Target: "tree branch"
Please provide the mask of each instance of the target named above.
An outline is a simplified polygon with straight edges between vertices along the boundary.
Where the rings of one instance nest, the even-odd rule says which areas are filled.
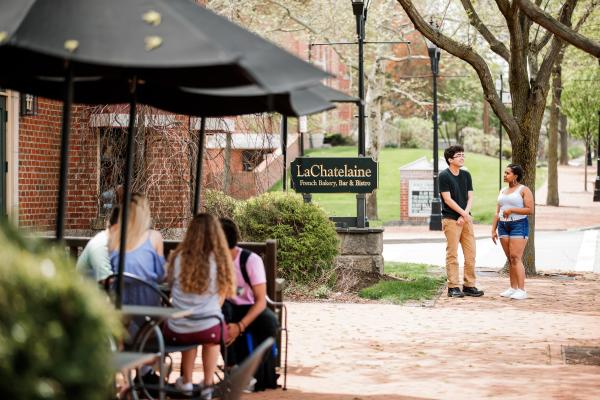
[[[475,10],[470,0],[460,0],[466,13],[470,23],[484,38],[488,43],[490,45],[490,49],[500,56],[508,62],[510,56],[507,47],[495,37],[481,20],[479,16]]]
[[[540,67],[538,75],[536,78],[536,84],[541,85],[547,85],[553,66],[564,45],[564,43],[559,36],[555,36],[549,50],[546,54]],[[563,6],[557,23],[570,28],[572,15],[576,4],[578,0],[567,0]]]
[[[496,114],[502,122],[512,140],[516,140],[521,134],[519,126],[513,116],[509,113],[496,92],[494,83],[488,67],[483,58],[469,47],[463,45],[434,30],[422,17],[413,4],[411,0],[397,0],[403,8],[408,16],[419,32],[438,46],[453,55],[467,62],[473,67],[477,74],[481,83],[486,99],[491,105]]]
[[[528,0],[515,0],[518,4],[521,10],[532,20],[551,32],[558,37],[576,47],[600,59],[600,43],[592,40],[578,33],[569,27],[560,22]]]

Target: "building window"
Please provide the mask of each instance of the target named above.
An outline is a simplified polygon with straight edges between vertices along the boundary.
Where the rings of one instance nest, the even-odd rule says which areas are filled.
[[[246,150],[242,152],[242,157],[243,171],[252,171],[263,161],[265,156],[269,152],[261,150]]]
[[[100,199],[100,211],[101,215],[106,215],[117,202],[116,193],[117,186],[123,183],[124,173],[124,169],[126,158],[126,138],[125,131],[120,128],[102,128],[100,131],[99,143],[100,151],[100,170],[99,177]]]

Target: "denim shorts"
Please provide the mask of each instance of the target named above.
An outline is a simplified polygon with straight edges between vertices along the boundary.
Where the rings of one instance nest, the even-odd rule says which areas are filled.
[[[522,238],[527,239],[528,235],[529,227],[528,218],[518,219],[520,220],[510,221],[499,221],[497,226],[498,234],[500,238],[507,237]]]

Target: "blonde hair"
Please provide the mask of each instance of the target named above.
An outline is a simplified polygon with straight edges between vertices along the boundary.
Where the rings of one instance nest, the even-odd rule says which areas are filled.
[[[126,243],[126,250],[130,250],[136,246],[144,235],[147,233],[151,226],[151,218],[149,202],[143,194],[137,193],[133,193],[129,204]],[[118,224],[118,228],[111,234],[109,242],[109,250],[114,251],[119,250],[120,244],[120,238],[121,232],[120,228],[122,223],[122,209],[119,214]]]
[[[179,281],[181,287],[184,292],[200,294],[204,293],[208,288],[210,268],[209,260],[212,253],[216,262],[217,270],[216,276],[218,293],[221,298],[234,297],[236,286],[233,264],[225,236],[218,220],[210,214],[202,213],[195,216],[190,223],[184,238],[175,250],[170,253],[168,264],[168,281],[173,283],[174,273],[174,261],[179,255],[180,259]]]

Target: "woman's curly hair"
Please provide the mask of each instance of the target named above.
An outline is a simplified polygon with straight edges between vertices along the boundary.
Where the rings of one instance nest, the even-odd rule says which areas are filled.
[[[189,293],[202,294],[207,290],[210,276],[210,256],[214,256],[217,268],[216,280],[218,293],[221,298],[235,297],[236,284],[233,264],[225,236],[218,220],[210,214],[202,213],[195,216],[190,223],[184,238],[177,248],[169,255],[168,268],[168,281],[173,283],[174,273],[174,261],[179,255],[180,259],[179,280],[182,290]]]

